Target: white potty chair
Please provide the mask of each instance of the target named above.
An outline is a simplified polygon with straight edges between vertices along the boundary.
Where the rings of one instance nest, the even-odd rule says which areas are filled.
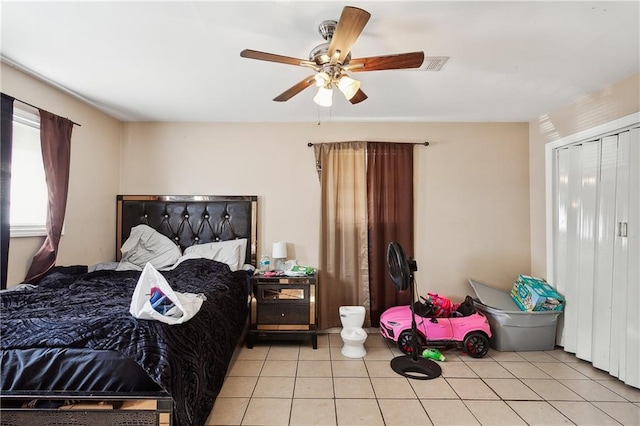
[[[363,358],[366,354],[366,349],[363,347],[367,337],[366,331],[362,328],[365,317],[365,308],[362,306],[340,306],[339,311],[340,317],[343,328],[340,335],[344,343],[341,352],[343,356],[351,358]]]

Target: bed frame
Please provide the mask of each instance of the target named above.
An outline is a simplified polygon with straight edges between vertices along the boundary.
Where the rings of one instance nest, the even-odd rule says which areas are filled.
[[[171,426],[173,402],[171,397],[166,392],[132,393],[120,393],[98,392],[93,393],[60,391],[46,392],[9,392],[2,395],[3,405],[0,421],[1,426],[14,426],[37,425],[94,426],[131,425],[139,426]],[[55,403],[56,407],[63,401],[65,405],[59,408],[28,408],[24,402],[33,400]]]
[[[243,238],[248,239],[246,263],[256,266],[257,262],[257,196],[172,196],[150,195],[117,195],[117,206],[116,258],[119,262],[121,254],[120,248],[129,236],[132,227],[142,224],[147,225],[171,239],[183,250],[192,245]]]
[[[130,234],[131,228],[140,224],[146,224],[174,241],[183,250],[190,245],[241,238],[248,238],[246,263],[256,266],[257,240],[257,196],[221,196],[117,195],[116,259],[121,260],[120,248]],[[3,391],[0,425],[15,426],[43,424],[79,426],[110,426],[115,424],[143,426],[172,426],[172,398],[165,392],[123,393],[94,392],[42,391],[31,392]],[[25,403],[32,400],[47,401],[73,401],[73,404],[54,409],[25,407]]]

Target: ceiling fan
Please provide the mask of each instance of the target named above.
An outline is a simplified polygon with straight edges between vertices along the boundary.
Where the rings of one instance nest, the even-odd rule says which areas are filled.
[[[308,60],[247,49],[241,51],[240,56],[246,58],[280,63],[311,68],[315,73],[306,77],[273,99],[274,101],[283,102],[288,100],[305,89],[315,84],[319,88],[314,100],[318,105],[328,107],[332,105],[332,88],[337,87],[351,104],[356,104],[367,99],[367,95],[360,89],[360,82],[350,77],[347,72],[359,72],[385,70],[417,68],[421,66],[424,60],[424,52],[415,52],[360,58],[351,58],[351,49],[370,18],[370,13],[360,8],[345,6],[339,20],[325,20],[319,25],[318,30],[326,42],[317,46],[310,52]]]

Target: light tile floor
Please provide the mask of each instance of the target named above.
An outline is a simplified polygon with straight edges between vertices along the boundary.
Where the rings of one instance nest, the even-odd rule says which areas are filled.
[[[389,365],[391,359],[401,354],[395,345],[376,334],[370,334],[365,345],[368,351],[364,359],[343,358],[340,351],[342,342],[338,333],[318,335],[318,350],[313,350],[309,341],[257,341],[253,349],[241,348],[230,366],[227,377],[206,425],[506,425],[640,425],[640,390],[626,385],[619,380],[562,350],[531,352],[500,352],[491,350],[485,358],[475,359],[454,349],[445,351],[446,361],[441,363],[442,376],[432,380],[408,379],[395,373]]]

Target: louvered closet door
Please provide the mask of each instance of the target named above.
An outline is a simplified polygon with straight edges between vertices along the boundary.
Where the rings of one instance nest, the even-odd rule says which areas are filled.
[[[628,261],[627,318],[626,372],[621,379],[630,385],[640,388],[640,128],[635,128],[629,132],[629,167],[629,196],[628,227],[626,236],[628,245]]]
[[[554,238],[553,251],[555,270],[554,276],[552,279],[556,286],[557,290],[566,295],[567,291],[567,277],[572,266],[569,261],[569,238],[568,233],[569,212],[571,204],[569,192],[570,152],[570,148],[563,148],[555,151],[556,158],[555,163],[556,168],[555,173],[553,196],[554,196],[553,202],[555,207],[553,220],[554,226]],[[558,317],[557,336],[556,341],[567,350],[570,345],[565,339],[565,318],[567,317],[566,308],[564,314]]]
[[[599,156],[600,142],[588,142],[582,144],[582,167],[580,177],[578,208],[578,227],[577,231],[579,248],[579,260],[576,286],[578,290],[577,295],[577,316],[577,330],[576,355],[583,359],[592,360],[592,350],[594,299],[594,275],[596,222],[597,214],[596,204],[597,196],[597,180],[599,168]]]
[[[628,197],[626,196],[629,192],[629,149],[628,132],[618,135],[617,164],[617,171],[615,213],[614,242],[614,255],[612,297],[611,357],[608,370],[612,375],[619,377],[621,370],[624,371],[626,348],[626,335],[627,293],[628,263],[627,240],[623,235],[625,224],[628,220]]]
[[[559,324],[559,343],[568,351],[636,387],[640,387],[640,161],[640,129],[632,129],[591,142],[585,142],[556,150],[554,188],[554,226],[553,253],[555,266],[553,280],[558,289],[567,298],[563,322]]]
[[[596,304],[593,311],[593,319],[592,362],[595,367],[608,371],[610,364],[612,316],[612,298],[614,254],[616,189],[618,136],[616,135],[603,138],[600,152],[600,176],[598,192],[598,215],[596,245],[596,260],[594,273],[595,277],[594,297]]]
[[[640,191],[639,165],[640,161],[638,128],[618,134],[616,203],[613,270],[611,336],[610,365],[608,371],[625,382],[640,388],[640,366],[640,323],[638,313],[640,306],[640,275],[638,271],[640,260],[638,238]]]
[[[599,159],[599,142],[589,142],[558,150],[557,155],[557,181],[558,193],[556,215],[556,264],[562,266],[556,269],[555,282],[559,291],[566,295],[572,295],[567,301],[563,317],[562,333],[560,343],[565,349],[589,360],[591,356],[593,297],[593,264],[595,257],[596,184]]]

